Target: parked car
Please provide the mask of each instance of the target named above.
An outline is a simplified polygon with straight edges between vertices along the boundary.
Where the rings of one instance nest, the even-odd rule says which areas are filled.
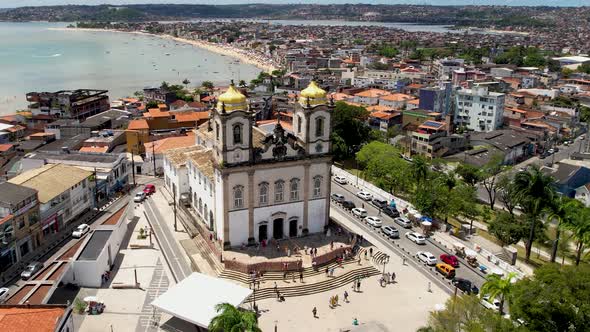
[[[369,224],[374,227],[380,227],[382,226],[382,222],[380,218],[373,216],[369,216],[365,218],[365,221]]]
[[[148,196],[156,192],[156,189],[154,185],[152,184],[148,184],[144,186],[143,192]]]
[[[137,203],[140,203],[144,201],[146,197],[146,193],[142,191],[135,194],[133,201]]]
[[[384,214],[388,215],[390,217],[394,218],[399,216],[400,215],[396,208],[389,206],[387,206],[382,210]]]
[[[546,152],[550,155],[554,153],[556,151],[552,148],[550,149]]]
[[[380,209],[387,207],[387,201],[382,199],[377,198],[373,198],[371,202],[373,205]]]
[[[342,206],[346,209],[350,210],[355,208],[356,207],[354,203],[351,201],[343,201],[342,204]]]
[[[429,252],[419,251],[416,255],[417,258],[424,263],[431,266],[434,265],[436,265],[437,261],[436,257],[431,253]]]
[[[415,232],[407,232],[405,235],[409,240],[417,244],[426,244],[426,242],[425,238],[422,234]]]
[[[5,302],[5,301],[8,297],[9,293],[9,289],[7,288],[0,288],[0,304]]]
[[[398,224],[404,228],[411,228],[412,225],[410,220],[404,217],[397,217],[393,220]]]
[[[360,198],[366,201],[370,201],[372,198],[372,194],[369,193],[364,191],[361,191],[356,194],[359,198]]]
[[[348,183],[347,179],[345,177],[341,176],[335,176],[334,179],[334,181],[340,184],[344,185]]]
[[[483,306],[489,309],[496,310],[494,311],[499,311],[500,309],[500,302],[498,299],[494,299],[490,301],[490,296],[486,295],[487,296],[483,296],[481,302]]]
[[[462,278],[454,278],[452,282],[452,284],[462,291],[468,294],[478,294],[479,290],[470,280]]]
[[[332,200],[334,200],[336,202],[341,203],[345,201],[345,197],[343,195],[335,193],[332,193],[331,196]]]
[[[365,209],[361,208],[353,208],[352,211],[353,215],[354,215],[361,218],[365,218],[367,215],[367,211]]]
[[[386,226],[382,227],[381,231],[390,238],[399,238],[399,233],[397,229],[391,226]]]
[[[37,272],[43,268],[43,263],[39,262],[34,262],[29,264],[21,274],[21,278],[24,280],[27,280],[37,273]]]
[[[453,267],[459,267],[459,262],[456,256],[447,254],[441,254],[439,258],[440,258],[441,261]]]
[[[90,231],[90,226],[87,224],[81,224],[73,231],[72,236],[72,237],[76,238],[80,238],[86,234]]]
[[[559,148],[558,147],[554,147],[554,149],[553,149],[555,153],[559,152]]]
[[[448,264],[444,263],[437,263],[435,267],[437,271],[447,278],[449,278],[450,279],[455,277],[455,268]]]
[[[539,157],[540,159],[544,159],[548,156],[546,152],[544,153],[542,153]]]
[[[186,207],[190,207],[191,205],[191,195],[188,193],[181,193],[179,202],[184,206]]]

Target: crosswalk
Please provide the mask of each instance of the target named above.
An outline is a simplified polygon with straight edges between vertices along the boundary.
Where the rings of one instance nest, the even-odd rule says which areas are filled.
[[[167,275],[162,263],[158,257],[158,259],[150,283],[146,290],[147,293],[138,322],[136,329],[136,332],[154,332],[159,330],[161,314],[151,306],[151,302],[155,300],[159,296],[168,290],[170,283]]]

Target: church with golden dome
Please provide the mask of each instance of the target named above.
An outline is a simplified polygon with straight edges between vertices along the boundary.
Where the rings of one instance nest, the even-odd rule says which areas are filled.
[[[186,162],[186,186],[180,189],[189,193],[198,218],[213,232],[226,248],[253,244],[271,240],[298,237],[323,231],[329,220],[330,174],[332,162],[330,136],[333,101],[327,99],[327,93],[313,81],[299,94],[293,112],[277,114],[274,120],[257,121],[248,99],[233,84],[217,98],[215,105],[211,108],[209,121],[195,129],[196,147]],[[177,170],[170,170],[177,176]]]

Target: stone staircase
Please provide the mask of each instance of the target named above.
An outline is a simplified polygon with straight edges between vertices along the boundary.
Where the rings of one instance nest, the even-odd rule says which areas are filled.
[[[360,278],[366,278],[380,274],[380,272],[372,266],[365,267],[349,271],[341,275],[324,280],[319,282],[303,284],[300,284],[296,286],[278,287],[280,295],[287,297],[293,297],[302,296],[320,293],[336,289],[346,285]],[[265,299],[276,298],[276,293],[273,287],[257,289],[255,294],[256,300],[261,300]],[[254,293],[247,298],[245,302],[250,302],[254,300]]]

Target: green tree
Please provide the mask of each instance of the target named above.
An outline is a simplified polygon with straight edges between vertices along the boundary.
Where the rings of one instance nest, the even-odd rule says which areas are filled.
[[[165,81],[164,80],[161,84],[160,88],[164,90],[168,90],[169,88],[169,83]]]
[[[513,183],[513,179],[509,175],[503,174],[498,178],[496,188],[496,195],[498,200],[503,204],[505,209],[512,215],[514,215],[514,211],[518,204],[516,192],[516,188]]]
[[[414,157],[413,162],[412,172],[412,176],[417,185],[421,185],[428,177],[430,171],[429,168],[429,164],[426,158],[420,155]]]
[[[472,186],[475,186],[480,179],[480,176],[479,169],[471,165],[462,163],[457,167],[456,171],[458,175],[462,178],[464,182]]]
[[[382,44],[379,48],[377,53],[382,56],[390,58],[392,58],[398,55],[400,53],[399,52],[396,48],[391,45],[386,44]]]
[[[542,228],[543,224],[540,220],[541,215],[552,201],[556,193],[553,183],[554,181],[552,177],[541,172],[538,167],[534,166],[525,171],[517,173],[514,178],[514,183],[517,200],[522,207],[523,211],[526,215],[526,219],[529,224],[529,235],[526,244],[526,261],[529,261],[533,243],[535,240],[535,232],[538,228]]]
[[[565,222],[567,222],[567,218],[571,218],[575,214],[577,209],[571,199],[566,196],[559,195],[554,198],[550,205],[550,211],[547,219],[557,221],[555,238],[553,241],[551,256],[550,260],[553,264],[556,259],[559,246],[559,242],[561,235],[561,231]]]
[[[362,148],[356,155],[358,164],[364,169],[364,173],[366,177],[379,187],[393,194],[397,191],[406,191],[410,184],[409,177],[409,164],[403,160],[400,156],[399,150],[388,144],[382,143],[377,141],[373,141]]]
[[[577,71],[582,72],[580,73],[590,74],[590,63],[586,62],[587,63],[584,63],[579,66],[578,65]]]
[[[351,152],[360,150],[360,146],[368,141],[370,133],[370,128],[366,123],[369,113],[364,107],[349,105],[339,100],[335,105],[334,111],[332,116],[333,132],[340,136],[344,141]]]
[[[244,80],[240,80],[238,84],[238,86],[242,87],[243,88],[247,86],[247,84]]]
[[[556,264],[546,264],[535,270],[533,276],[516,282],[510,295],[510,314],[512,319],[522,321],[528,330],[538,332],[569,331],[588,331],[588,323],[590,319],[590,269],[589,265],[573,266],[560,266]]]
[[[576,257],[575,261],[576,267],[580,263],[582,255],[587,245],[590,245],[590,208],[585,207],[580,201],[572,200],[571,204],[568,208],[570,211],[570,216],[564,220],[564,227],[571,232],[572,235],[576,242]]]
[[[500,241],[503,246],[515,244],[525,237],[527,233],[527,227],[520,219],[520,218],[512,214],[503,211],[497,213],[495,218],[489,223],[488,228],[489,233],[495,236]]]
[[[500,314],[504,314],[503,313],[504,304],[507,298],[509,298],[511,293],[514,286],[512,281],[516,275],[515,273],[511,272],[504,278],[499,276],[495,274],[491,274],[486,276],[486,280],[482,286],[480,292],[481,297],[488,295],[489,297],[489,301],[492,301],[498,297],[500,302],[499,309]]]
[[[460,295],[462,296],[451,297],[448,299],[443,310],[433,311],[430,314],[427,327],[422,327],[417,331],[426,332],[506,332],[527,331],[516,325],[511,321],[498,315],[481,305],[480,300],[476,295]]]
[[[214,84],[210,81],[203,81],[201,84],[201,86],[209,90],[212,90],[214,88]]]
[[[347,158],[348,158],[349,152],[348,146],[347,146],[345,141],[343,140],[341,136],[333,132],[332,131],[331,137],[332,149],[332,153],[336,161],[337,160],[343,160]]]
[[[562,76],[565,78],[569,78],[574,72],[575,71],[569,68],[563,68],[561,71]]]
[[[500,153],[492,156],[489,162],[484,165],[481,169],[480,179],[483,186],[488,194],[490,208],[494,210],[495,201],[496,199],[497,181],[498,177],[504,169],[503,164],[503,157]]]
[[[256,314],[253,312],[242,310],[228,303],[220,303],[215,306],[215,310],[219,314],[213,318],[208,326],[208,330],[212,332],[258,332],[262,331],[257,324]]]
[[[185,86],[186,89],[189,83],[190,85],[190,80],[187,78],[185,78],[182,82]]]
[[[146,105],[146,111],[147,109],[158,108],[158,102],[151,100],[153,101],[149,101]]]

